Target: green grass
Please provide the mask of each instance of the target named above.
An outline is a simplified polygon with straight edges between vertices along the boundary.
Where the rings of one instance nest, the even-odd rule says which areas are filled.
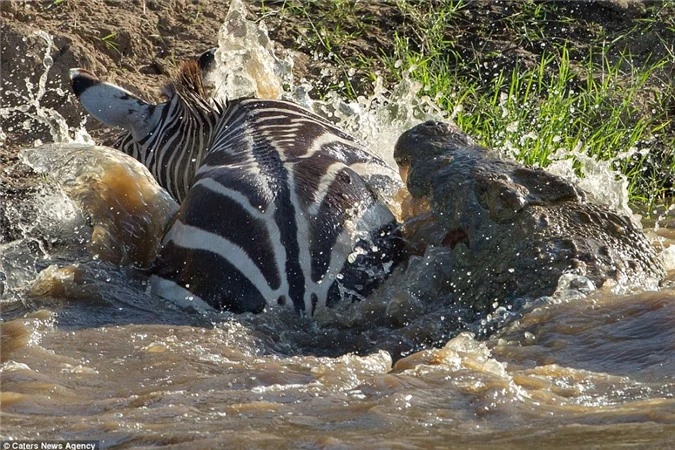
[[[107,49],[118,51],[118,45],[116,41],[115,40],[117,35],[114,31],[99,39],[101,40]]]
[[[472,70],[471,65],[485,67],[485,60],[460,60],[461,48],[438,32],[452,26],[449,22],[466,3],[459,1],[446,4],[444,13],[421,14],[415,19],[422,38],[413,43],[409,37],[397,35],[394,53],[382,56],[393,74],[406,73],[423,84],[425,93],[436,100],[465,132],[479,139],[484,145],[504,151],[526,164],[544,167],[550,163],[552,154],[561,152],[573,157],[573,148],[603,160],[614,160],[614,165],[627,176],[631,201],[647,204],[672,199],[672,184],[675,165],[672,153],[675,142],[673,120],[668,114],[667,105],[674,95],[673,82],[663,81],[651,105],[644,105],[644,92],[651,89],[669,61],[669,56],[643,59],[637,66],[633,55],[615,52],[616,44],[624,42],[636,34],[648,32],[654,22],[646,21],[607,42],[610,37],[601,33],[592,37],[585,54],[572,60],[566,40],[547,35],[544,25],[549,22],[545,3],[523,2],[523,8],[504,20],[506,29],[512,28],[512,38],[524,49],[539,47],[543,49],[529,65],[516,60],[512,65],[495,63],[492,71]],[[571,20],[557,12],[555,26],[563,29]],[[661,144],[662,154],[650,151],[656,144]],[[406,3],[407,8],[418,8],[417,3]],[[665,50],[672,51],[672,44]]]
[[[407,72],[425,87],[425,93],[436,100],[440,107],[451,112],[453,120],[467,133],[478,138],[485,145],[502,151],[529,165],[544,167],[550,163],[552,154],[567,149],[581,149],[601,159],[611,159],[622,153],[633,152],[630,158],[617,160],[617,165],[629,177],[629,192],[634,200],[650,202],[649,192],[656,194],[665,190],[658,185],[666,183],[663,179],[645,180],[640,177],[640,170],[647,156],[636,152],[645,141],[666,128],[671,123],[658,116],[641,115],[632,104],[638,90],[644,89],[648,78],[665,64],[662,60],[641,69],[633,68],[629,75],[622,74],[619,69],[629,59],[623,58],[613,64],[603,55],[604,67],[598,67],[589,59],[573,66],[569,58],[569,53],[564,45],[555,53],[543,53],[536,66],[528,68],[517,64],[513,68],[499,69],[493,79],[480,83],[446,67],[438,60],[410,50],[404,39],[398,39],[395,55],[385,58],[388,66]],[[548,75],[552,67],[556,68],[552,76]]]
[[[291,18],[300,25],[291,30],[295,40],[287,46],[302,50],[319,64],[312,64],[314,72],[310,74],[315,88],[314,92],[321,98],[331,92],[353,100],[371,88],[375,77],[373,70],[381,64],[378,51],[360,45],[378,26],[376,17],[364,13],[363,9],[369,2],[350,0],[318,0],[310,2],[299,0],[268,1],[261,1],[260,16],[273,24],[273,28],[289,28],[284,20]]]
[[[546,167],[554,157],[575,157],[573,149],[609,161],[627,177],[630,199],[649,208],[655,203],[672,202],[675,171],[675,105],[675,88],[669,71],[675,67],[675,4],[666,2],[648,2],[648,12],[632,21],[588,21],[576,2],[540,2],[522,0],[505,3],[509,8],[495,7],[487,17],[488,3],[465,0],[430,2],[399,0],[387,4],[388,14],[395,16],[396,27],[391,45],[374,54],[349,43],[369,38],[382,25],[361,2],[342,0],[334,2],[295,2],[288,0],[274,11],[265,10],[280,20],[295,16],[305,24],[296,41],[298,49],[322,53],[325,62],[338,67],[333,77],[319,85],[320,92],[336,91],[344,96],[354,98],[365,90],[363,81],[381,76],[390,84],[406,76],[422,84],[421,94],[431,97],[467,133],[483,144],[496,149],[529,165]],[[654,48],[638,48],[641,41]]]

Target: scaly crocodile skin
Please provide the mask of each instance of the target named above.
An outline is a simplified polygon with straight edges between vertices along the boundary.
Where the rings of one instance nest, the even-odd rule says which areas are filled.
[[[563,179],[540,169],[532,169],[492,157],[487,149],[473,144],[468,137],[452,125],[439,122],[426,122],[403,133],[396,146],[395,157],[398,164],[408,172],[407,185],[412,196],[429,203],[432,215],[425,222],[428,244],[447,247],[448,251],[438,253],[437,262],[445,279],[438,288],[454,293],[459,301],[483,312],[509,304],[520,298],[534,298],[554,293],[561,275],[571,273],[586,276],[597,287],[610,280],[625,284],[658,284],[665,274],[662,264],[639,226],[628,217],[612,211],[606,207],[587,202],[585,193]]]

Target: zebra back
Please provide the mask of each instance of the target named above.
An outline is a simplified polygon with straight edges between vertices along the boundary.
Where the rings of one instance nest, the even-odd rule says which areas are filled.
[[[177,284],[211,305],[236,311],[260,311],[269,303],[291,304],[299,311],[313,313],[318,305],[332,306],[341,299],[362,299],[383,280],[402,255],[394,217],[367,183],[379,186],[388,179],[391,187],[397,186],[393,169],[361,147],[354,139],[315,115],[291,103],[279,101],[250,99],[231,103],[218,123],[211,148],[197,172],[194,184],[165,240],[158,267],[170,270],[160,270],[156,285],[173,292]],[[226,273],[229,282],[221,285],[211,282]],[[180,261],[195,261],[196,266],[181,266]]]
[[[288,305],[303,313],[313,313],[318,306],[334,306],[338,301],[362,299],[370,293],[403,257],[396,221],[384,201],[387,191],[400,187],[397,172],[346,134],[318,116],[294,104],[285,101],[247,99],[231,102],[225,107],[209,98],[201,79],[213,56],[210,51],[196,62],[184,64],[178,76],[165,88],[167,102],[157,105],[148,104],[121,88],[102,82],[83,70],[74,68],[73,87],[84,106],[100,120],[127,129],[116,145],[144,163],[159,181],[182,205],[164,237],[163,247],[157,259],[152,279],[153,293],[178,301],[202,301],[213,307],[239,312],[259,312],[269,304]]]

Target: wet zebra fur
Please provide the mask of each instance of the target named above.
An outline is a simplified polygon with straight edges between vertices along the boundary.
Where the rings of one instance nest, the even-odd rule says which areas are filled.
[[[101,81],[81,68],[70,71],[74,91],[87,111],[102,122],[127,129],[114,146],[144,163],[162,186],[180,202],[180,210],[165,234],[152,279],[153,293],[181,303],[204,302],[213,307],[238,312],[260,312],[269,304],[287,305],[302,314],[313,314],[318,307],[332,307],[340,301],[361,300],[383,281],[402,257],[402,245],[394,217],[380,195],[400,185],[395,171],[353,139],[318,116],[294,104],[275,100],[241,99],[222,105],[209,98],[201,81],[214,55],[209,51],[198,60],[184,63],[178,75],[165,88],[166,103],[155,105],[146,103],[123,89]]]

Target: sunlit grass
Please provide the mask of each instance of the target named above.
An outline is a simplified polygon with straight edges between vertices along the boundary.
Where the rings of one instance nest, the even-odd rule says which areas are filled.
[[[675,89],[664,68],[673,60],[675,23],[675,6],[666,2],[649,3],[650,13],[635,21],[631,28],[611,33],[593,22],[580,30],[578,17],[572,17],[569,8],[557,2],[538,2],[523,0],[510,2],[494,23],[473,20],[485,11],[469,0],[430,2],[399,0],[387,2],[402,23],[393,33],[392,47],[380,49],[380,55],[365,54],[351,48],[348,43],[371,32],[376,20],[364,13],[361,2],[342,0],[337,2],[284,2],[277,12],[282,15],[301,15],[306,26],[299,40],[302,46],[321,52],[338,68],[336,76],[324,84],[320,92],[337,91],[341,95],[354,98],[359,92],[354,73],[370,79],[381,76],[391,83],[407,75],[422,85],[421,94],[429,96],[467,133],[482,143],[529,165],[546,166],[554,158],[573,157],[575,150],[609,161],[628,178],[630,198],[647,206],[655,202],[672,201],[675,169],[675,126],[670,109],[675,102]],[[637,58],[625,49],[629,41],[646,34],[655,36],[665,54]],[[567,38],[577,32],[575,39]]]
[[[630,178],[629,190],[636,199],[649,200],[640,196],[641,182],[637,158],[643,162],[649,155],[638,151],[655,134],[660,132],[670,123],[658,117],[640,115],[631,102],[638,90],[643,89],[650,75],[664,64],[663,60],[641,70],[633,68],[631,75],[622,75],[618,69],[625,61],[612,64],[604,57],[605,68],[597,68],[591,59],[572,68],[567,49],[563,46],[558,54],[543,53],[537,66],[528,68],[517,65],[510,69],[497,69],[494,78],[485,85],[478,85],[475,81],[439,66],[439,62],[420,54],[415,55],[406,48],[397,48],[397,53],[387,61],[423,84],[425,93],[436,100],[441,107],[450,112],[453,119],[465,132],[480,139],[484,145],[498,149],[529,165],[547,166],[553,153],[572,149],[583,150],[602,159],[610,159],[625,153],[630,158],[617,160],[618,165]],[[548,76],[546,68],[557,65],[553,76]],[[649,187],[658,191],[658,183],[652,183]],[[398,55],[406,57],[402,63]]]
[[[585,152],[600,159],[613,160],[616,167],[627,176],[631,200],[649,204],[672,195],[672,176],[675,166],[672,155],[656,155],[651,152],[652,143],[670,127],[671,137],[660,144],[673,148],[672,120],[663,109],[667,97],[673,98],[673,86],[666,81],[661,82],[663,89],[649,106],[636,104],[637,95],[650,88],[648,81],[653,81],[667,63],[666,59],[648,60],[638,67],[629,53],[611,57],[609,46],[603,44],[590,48],[583,58],[573,61],[566,43],[549,40],[535,64],[516,61],[512,66],[501,67],[497,64],[478,73],[470,69],[471,64],[480,65],[481,61],[464,60],[458,63],[458,48],[451,42],[437,37],[438,32],[464,3],[456,2],[448,5],[446,13],[429,15],[419,21],[421,41],[413,44],[408,36],[396,35],[394,53],[382,57],[390,71],[400,78],[405,74],[422,83],[424,93],[434,99],[462,129],[485,145],[499,150],[529,165],[544,166],[550,164],[552,155],[573,155],[573,150]],[[530,44],[545,37],[543,31],[533,19],[528,25],[517,25],[522,37]],[[541,3],[530,12],[532,16],[545,21]],[[524,14],[516,14],[520,22],[528,22]]]

